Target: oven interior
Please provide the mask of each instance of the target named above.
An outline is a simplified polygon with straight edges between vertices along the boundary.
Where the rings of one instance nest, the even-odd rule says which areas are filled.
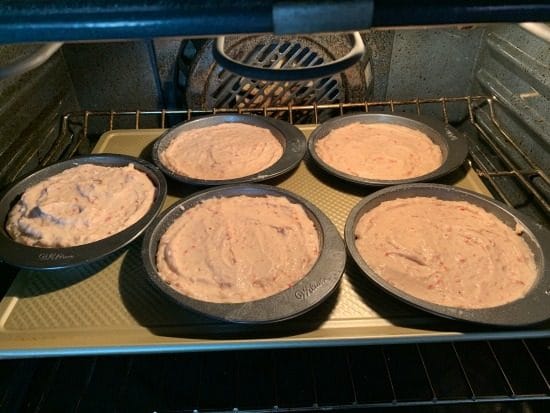
[[[224,70],[212,59],[212,39],[167,38],[126,42],[67,44],[40,68],[0,82],[3,101],[0,112],[0,183],[4,188],[19,177],[49,163],[90,152],[104,133],[132,129],[162,129],[210,113],[250,113],[275,117],[297,125],[318,124],[331,117],[352,112],[411,112],[437,117],[469,136],[470,152],[467,163],[495,198],[529,215],[542,225],[548,226],[550,207],[550,56],[548,43],[515,23],[445,28],[375,30],[361,32],[368,51],[360,62],[344,72],[311,81],[266,82],[244,78]],[[164,348],[142,354],[124,349],[106,355],[75,351],[59,355],[30,352],[0,361],[0,410],[39,412],[68,411],[350,411],[354,410],[531,412],[548,411],[550,396],[550,344],[548,324],[520,332],[510,331],[481,339],[466,326],[450,324],[464,336],[444,340],[439,336],[402,341],[397,337],[380,340],[357,337],[344,344],[321,340],[294,344],[283,340],[269,348],[232,348]],[[290,59],[312,65],[341,56],[350,45],[346,35],[326,34],[276,38],[265,35],[246,35],[229,40],[228,48],[249,62],[279,67]],[[0,62],[34,50],[32,46],[2,46]],[[16,277],[18,270],[3,265],[1,283],[3,297]]]

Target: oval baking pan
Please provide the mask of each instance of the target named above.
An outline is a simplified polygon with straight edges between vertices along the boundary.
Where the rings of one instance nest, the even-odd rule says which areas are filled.
[[[94,261],[118,250],[126,245],[139,236],[157,215],[160,211],[166,196],[167,188],[166,180],[160,170],[150,163],[135,157],[111,154],[102,154],[80,157],[50,165],[25,177],[7,190],[0,199],[0,217],[2,217],[2,228],[0,232],[0,259],[9,264],[23,268],[44,270],[65,268]],[[106,238],[90,243],[73,247],[59,248],[49,248],[29,246],[15,242],[5,230],[5,223],[9,212],[25,190],[52,176],[74,167],[85,164],[93,164],[114,167],[122,167],[132,163],[137,170],[145,173],[156,187],[156,196],[150,209],[140,220],[122,231]]]
[[[468,153],[468,139],[452,127],[438,120],[418,115],[375,113],[359,113],[335,117],[325,122],[315,129],[310,136],[308,142],[308,152],[317,165],[326,172],[338,178],[357,184],[372,186],[386,186],[419,182],[430,182],[438,179],[454,171],[464,163]],[[384,123],[398,125],[423,132],[440,148],[443,158],[443,162],[436,170],[421,176],[397,180],[383,180],[364,178],[348,174],[332,167],[322,160],[315,151],[315,144],[334,130],[353,123],[361,123],[365,124],[378,123]]]
[[[281,175],[297,167],[306,152],[306,141],[302,132],[294,126],[286,122],[257,115],[231,114],[221,114],[202,117],[178,125],[170,129],[160,136],[153,146],[152,158],[155,163],[168,177],[184,183],[200,186],[211,186],[242,183],[264,181]],[[222,180],[213,180],[194,178],[174,172],[161,162],[160,155],[176,137],[185,131],[217,125],[225,123],[244,123],[250,125],[269,129],[279,141],[283,148],[283,154],[274,164],[263,170],[254,174],[242,177]]]
[[[253,184],[240,184],[209,189],[195,194],[162,213],[145,233],[142,250],[142,258],[150,281],[165,294],[181,306],[211,317],[225,321],[241,323],[271,323],[292,318],[304,313],[321,303],[335,290],[343,274],[346,258],[345,246],[337,230],[328,218],[315,206],[308,201],[288,191],[273,186]],[[159,276],[156,265],[157,248],[161,237],[172,223],[188,209],[209,198],[231,197],[240,195],[256,197],[277,196],[285,197],[292,202],[302,205],[308,216],[313,221],[318,232],[321,246],[319,257],[310,271],[298,282],[288,289],[262,299],[240,303],[215,303],[198,300],[178,292],[166,284]]]
[[[345,232],[345,239],[348,251],[357,265],[367,277],[384,290],[399,299],[421,309],[437,315],[452,319],[487,325],[516,327],[538,323],[550,319],[550,231],[518,212],[497,201],[467,190],[440,184],[409,184],[385,188],[374,193],[361,200],[351,211],[346,223]],[[524,229],[522,236],[533,252],[538,271],[537,279],[525,297],[500,306],[481,309],[466,309],[437,305],[412,296],[388,283],[375,272],[360,255],[355,245],[355,228],[360,218],[366,213],[386,201],[411,197],[431,197],[451,201],[465,201],[475,205],[494,215],[508,226],[514,229],[518,222]]]

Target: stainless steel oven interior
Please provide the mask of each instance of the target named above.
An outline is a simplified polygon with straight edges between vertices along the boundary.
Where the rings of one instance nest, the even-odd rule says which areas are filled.
[[[468,137],[470,151],[463,169],[491,196],[523,212],[548,229],[550,216],[550,28],[545,23],[516,24],[528,17],[537,20],[530,10],[538,10],[547,22],[549,10],[543,1],[509,10],[504,7],[494,9],[496,22],[485,24],[483,6],[471,14],[428,7],[431,1],[414,9],[402,2],[391,2],[377,14],[354,16],[367,2],[348,1],[343,13],[351,19],[343,26],[327,19],[309,2],[281,2],[269,20],[262,11],[268,2],[254,2],[256,11],[220,2],[220,6],[240,11],[219,20],[208,20],[209,1],[201,15],[202,25],[189,18],[176,4],[172,18],[135,13],[144,32],[129,24],[117,32],[116,25],[70,24],[54,13],[49,31],[47,18],[29,8],[18,26],[0,12],[0,35],[11,42],[68,40],[37,68],[0,80],[0,185],[4,189],[20,177],[43,166],[81,154],[121,149],[115,139],[142,140],[145,148],[164,128],[211,113],[249,113],[281,119],[307,131],[331,117],[356,112],[415,113],[434,117],[457,128]],[[181,316],[175,322],[155,314],[135,320],[130,298],[115,296],[113,323],[92,296],[123,288],[117,275],[99,273],[119,258],[115,257],[77,273],[21,271],[2,263],[0,319],[4,345],[0,345],[0,411],[50,412],[55,411],[279,411],[354,410],[536,412],[550,410],[550,324],[517,329],[478,328],[405,310],[406,318],[393,317],[403,306],[388,298],[388,314],[384,312],[386,298],[371,287],[359,287],[351,269],[345,274],[342,289],[360,288],[376,297],[374,311],[357,319],[345,312],[342,296],[293,325],[244,331]],[[225,40],[225,52],[251,66],[277,70],[292,67],[313,68],[342,58],[353,46],[353,37],[340,31],[374,26],[359,33],[366,50],[352,66],[320,78],[263,80],[241,76],[221,66],[215,58],[215,33],[240,33]],[[22,43],[0,47],[2,66],[31,54],[42,46]],[[299,31],[284,17],[298,16],[304,10],[320,20],[303,29],[317,34],[285,34]],[[83,8],[79,23],[91,18]],[[342,186],[340,190],[356,196],[354,189]],[[186,28],[175,30],[177,22],[187,22]],[[272,183],[285,186],[285,177]],[[188,323],[178,331],[180,319]],[[186,335],[195,327],[199,333]],[[97,8],[109,6],[97,1]]]

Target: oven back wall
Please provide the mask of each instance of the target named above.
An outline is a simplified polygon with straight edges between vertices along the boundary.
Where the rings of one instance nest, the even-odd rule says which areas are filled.
[[[124,42],[89,44],[69,44],[64,46],[64,51],[79,100],[83,108],[104,110],[115,109],[151,109],[187,107],[181,100],[181,94],[176,90],[178,81],[176,60],[189,60],[188,51],[178,47],[182,39],[157,39],[151,41]],[[401,99],[420,97],[465,96],[471,91],[474,69],[484,31],[483,27],[471,29],[373,30],[365,32],[364,37],[371,54],[372,72],[374,79],[372,100]]]
[[[163,92],[163,82],[160,77],[161,73],[167,80],[173,75],[166,66],[174,66],[172,61],[166,62],[165,54],[177,55],[177,51],[170,48],[173,42],[160,42],[164,47],[159,49],[158,56],[153,41],[134,41],[99,43],[66,44],[62,47],[78,99],[83,110],[150,110],[175,107],[169,103],[165,102],[165,96]],[[128,118],[115,125],[116,128],[132,128],[136,125]],[[89,126],[91,137],[102,132],[92,121]],[[156,122],[140,124],[142,128],[153,128],[158,127]]]
[[[471,95],[474,71],[486,29],[481,28],[459,29],[400,30],[395,32],[391,54],[391,60],[387,77],[387,91],[384,100],[397,100],[417,98],[457,97]],[[458,107],[449,106],[449,114],[451,123],[466,116],[463,106],[459,112]],[[436,104],[424,112],[437,117],[441,117],[441,104]],[[385,81],[376,77],[383,73],[375,72],[375,81]]]
[[[133,41],[131,42],[115,42],[91,44],[65,44],[64,52],[78,98],[83,109],[90,110],[127,110],[160,108],[162,101],[157,81],[155,62],[151,56],[150,41]]]

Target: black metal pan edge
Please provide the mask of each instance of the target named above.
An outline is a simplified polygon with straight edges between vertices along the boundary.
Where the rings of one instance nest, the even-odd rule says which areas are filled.
[[[308,152],[318,166],[331,175],[349,182],[366,186],[385,186],[434,181],[447,175],[459,168],[464,162],[468,154],[468,140],[464,135],[452,127],[436,119],[419,115],[405,114],[371,113],[359,113],[340,116],[331,119],[318,126],[311,134],[308,141]],[[324,137],[331,131],[354,122],[367,123],[386,123],[397,124],[424,132],[441,148],[444,160],[441,166],[428,174],[412,178],[397,180],[379,180],[363,178],[345,173],[334,168],[324,162],[317,154],[315,148],[316,142]]]
[[[378,191],[362,199],[351,211],[345,226],[345,241],[349,253],[357,265],[370,280],[391,295],[407,303],[423,310],[442,317],[484,325],[507,327],[519,327],[537,324],[550,319],[550,232],[540,224],[533,222],[530,218],[499,202],[468,190],[445,185],[444,184],[411,184],[389,187]],[[361,216],[385,201],[416,196],[434,197],[445,200],[458,200],[470,202],[495,215],[513,229],[518,222],[524,229],[523,236],[534,254],[539,273],[537,280],[525,297],[501,306],[482,309],[463,309],[438,305],[422,300],[394,287],[378,276],[360,255],[355,245],[355,228]]]
[[[149,280],[161,291],[181,306],[216,319],[237,323],[250,324],[261,324],[278,322],[298,316],[310,310],[325,300],[336,288],[343,274],[346,258],[345,246],[337,230],[329,219],[316,207],[308,201],[288,191],[272,186],[256,184],[241,184],[208,189],[197,193],[174,205],[158,217],[145,233],[142,250],[142,258]],[[160,277],[156,268],[156,254],[160,238],[171,224],[177,218],[187,209],[206,199],[216,197],[229,197],[238,195],[259,196],[282,196],[302,206],[318,230],[322,244],[319,257],[311,270],[300,281],[290,288],[267,298],[243,303],[214,303],[197,300],[179,293],[167,285]]]
[[[166,181],[160,170],[149,162],[130,156],[114,154],[101,154],[78,157],[51,165],[41,169],[23,178],[4,192],[0,201],[0,216],[2,220],[2,227],[0,231],[0,259],[8,264],[27,269],[52,270],[66,268],[91,262],[106,256],[124,247],[139,236],[159,213],[166,197],[167,187]],[[103,239],[87,244],[73,247],[61,248],[48,248],[28,246],[15,242],[5,230],[5,223],[10,210],[25,190],[49,177],[76,166],[90,163],[107,166],[125,166],[131,163],[140,171],[146,173],[156,187],[156,196],[150,209],[141,219],[123,231]]]
[[[188,184],[199,186],[209,186],[226,185],[264,181],[281,175],[297,167],[306,152],[306,142],[305,137],[299,129],[286,122],[257,115],[241,114],[220,114],[216,115],[209,115],[179,124],[163,133],[155,142],[152,152],[152,160],[163,172],[167,176],[175,180]],[[160,158],[160,154],[169,144],[175,138],[182,132],[186,130],[216,125],[228,122],[239,122],[269,129],[277,136],[284,148],[283,154],[279,160],[269,167],[255,174],[238,178],[223,180],[209,180],[194,178],[176,173],[163,164]]]

